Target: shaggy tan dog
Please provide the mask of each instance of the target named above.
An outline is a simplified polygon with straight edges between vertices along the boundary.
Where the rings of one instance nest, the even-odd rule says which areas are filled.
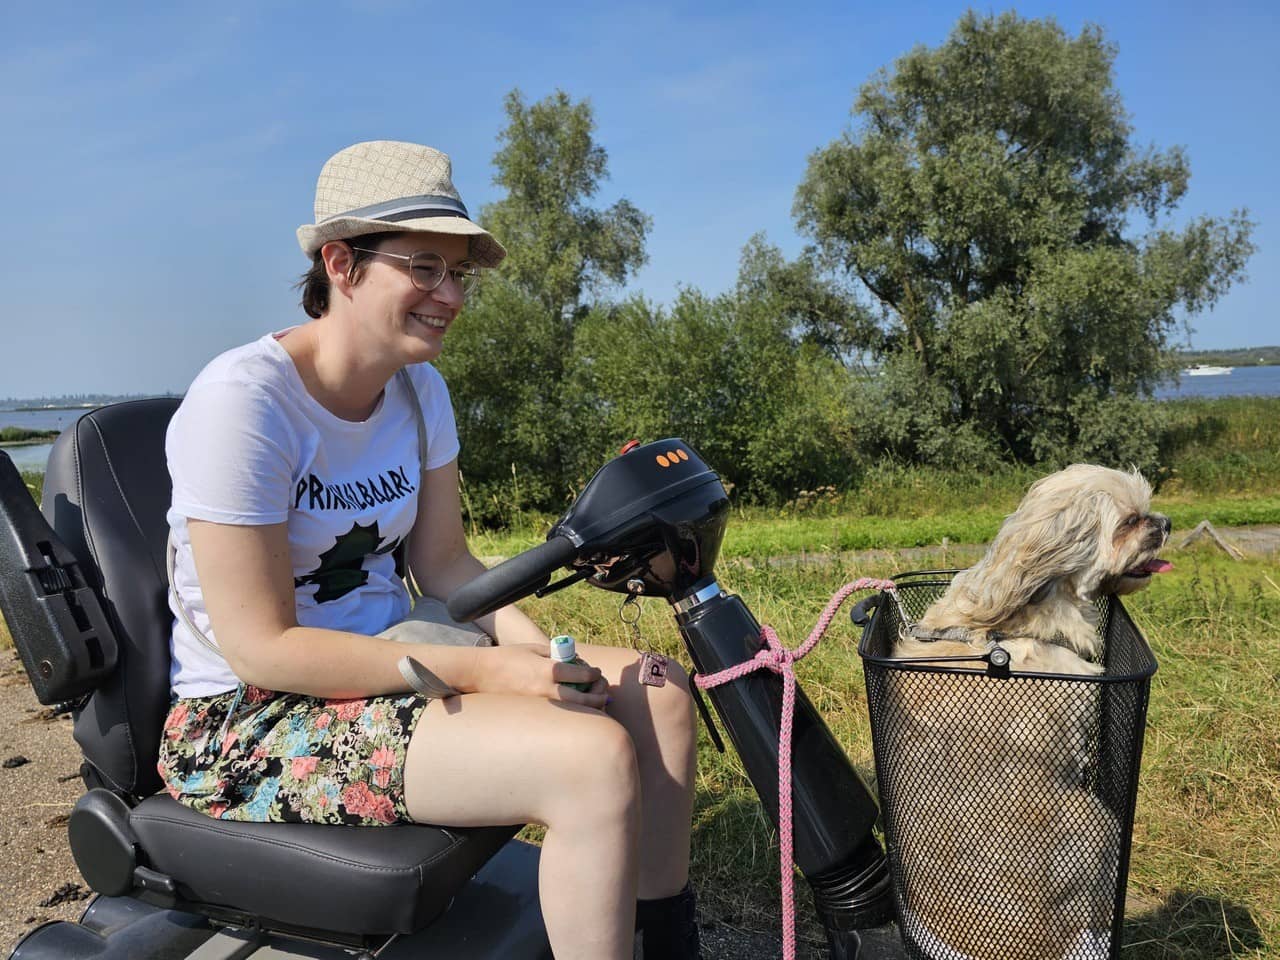
[[[904,932],[937,960],[1078,960],[1108,955],[1112,916],[1108,893],[1118,878],[1119,823],[1095,781],[1104,693],[1093,677],[1104,673],[1097,598],[1134,592],[1171,566],[1156,556],[1169,535],[1169,519],[1150,511],[1150,487],[1138,473],[1076,464],[1035,483],[977,564],[959,575],[895,646],[895,655],[959,669],[945,674],[902,671],[896,693],[903,742],[910,744],[910,770],[898,770],[900,796],[913,798],[894,839],[918,908],[902,918]],[[989,678],[981,658],[997,645],[1009,653],[1013,677]],[[970,657],[971,662],[938,662],[936,657]],[[1017,674],[1065,674],[1064,680]]]
[[[1015,513],[1008,517],[980,562],[957,575],[941,598],[929,607],[895,652],[904,657],[970,656],[985,652],[988,642],[998,642],[1012,657],[1011,669],[1053,673],[1101,674],[1097,597],[1130,594],[1148,585],[1151,575],[1172,567],[1156,555],[1166,542],[1171,524],[1165,516],[1150,511],[1151,488],[1141,474],[1079,463],[1039,480],[1028,491]]]

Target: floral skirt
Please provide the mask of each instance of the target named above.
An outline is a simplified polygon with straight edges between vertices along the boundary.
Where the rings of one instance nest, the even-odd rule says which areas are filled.
[[[410,820],[405,806],[403,776],[407,745],[427,700],[412,694],[348,700],[325,700],[297,694],[281,694],[246,685],[238,696],[236,690],[208,697],[175,700],[165,724],[157,767],[167,790],[177,800],[212,817],[229,820],[374,825]]]

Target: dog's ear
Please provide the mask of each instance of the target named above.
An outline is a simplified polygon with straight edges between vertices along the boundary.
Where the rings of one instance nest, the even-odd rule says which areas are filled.
[[[954,584],[956,604],[973,625],[991,627],[1004,621],[1037,598],[1042,600],[1054,581],[1069,577],[1090,566],[1096,554],[1101,523],[1099,513],[1090,497],[1035,496],[1035,488],[1018,510],[1008,517],[983,558],[974,566],[958,575]]]

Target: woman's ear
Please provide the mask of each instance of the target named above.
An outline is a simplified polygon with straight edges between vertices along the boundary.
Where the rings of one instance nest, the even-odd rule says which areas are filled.
[[[358,273],[354,269],[356,265],[353,251],[347,243],[339,240],[326,243],[321,249],[320,253],[325,266],[331,288],[348,296],[358,277]]]

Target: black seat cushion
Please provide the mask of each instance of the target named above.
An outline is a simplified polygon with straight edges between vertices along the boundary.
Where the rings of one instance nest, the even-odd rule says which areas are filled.
[[[253,914],[282,923],[347,934],[409,933],[426,925],[444,910],[458,890],[515,832],[517,828],[446,829],[427,826],[341,827],[325,825],[245,823],[217,820],[198,813],[163,794],[142,801],[130,814],[130,823],[152,867],[174,879],[184,899],[242,910],[252,904]]]

